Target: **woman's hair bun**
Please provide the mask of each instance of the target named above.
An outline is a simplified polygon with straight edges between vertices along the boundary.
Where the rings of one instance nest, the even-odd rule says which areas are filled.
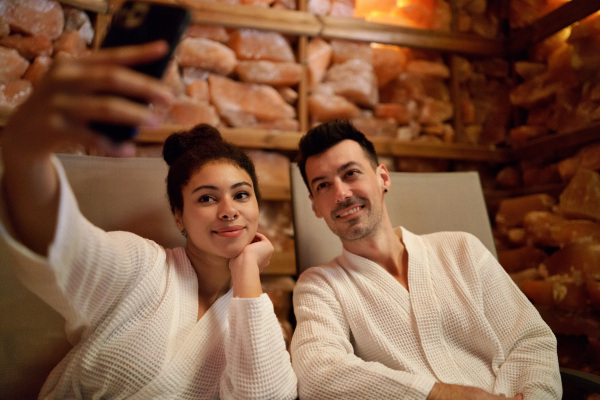
[[[218,143],[222,143],[223,140],[218,130],[212,126],[207,124],[200,124],[187,131],[174,133],[169,136],[165,141],[163,148],[163,157],[166,163],[170,166],[179,158],[188,151],[200,146],[210,147]]]

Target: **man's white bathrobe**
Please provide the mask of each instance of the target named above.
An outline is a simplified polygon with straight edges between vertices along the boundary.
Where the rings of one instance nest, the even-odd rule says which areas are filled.
[[[536,310],[482,243],[469,233],[445,232],[419,236],[399,227],[396,232],[402,239],[408,252],[408,291],[380,266],[369,260],[346,251],[326,265],[310,268],[301,275],[294,291],[294,306],[297,324],[291,347],[293,365],[298,378],[298,388],[301,399],[426,399],[435,381],[478,387],[495,394],[514,395],[522,392],[526,400],[540,399],[561,399],[562,393],[555,338]]]

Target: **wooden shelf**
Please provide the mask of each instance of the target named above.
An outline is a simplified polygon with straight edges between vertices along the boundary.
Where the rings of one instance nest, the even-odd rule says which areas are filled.
[[[108,0],[59,0],[61,3],[79,8],[84,10],[98,13],[105,14],[109,12],[109,7]]]
[[[580,20],[599,10],[600,10],[600,2],[596,0],[571,0],[541,18],[532,24],[524,28],[514,30],[510,35],[508,50],[509,54],[516,55],[524,52],[532,45],[541,41]]]
[[[533,159],[542,157],[547,158],[558,158],[563,156],[566,151],[600,140],[600,122],[596,122],[584,128],[567,132],[557,133],[531,140],[524,144],[519,146],[513,146],[511,153],[514,159],[518,160]]]

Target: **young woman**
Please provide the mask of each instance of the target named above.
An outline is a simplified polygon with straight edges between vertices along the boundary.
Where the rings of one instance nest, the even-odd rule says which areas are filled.
[[[185,248],[165,249],[151,241],[128,232],[105,232],[89,223],[79,211],[62,167],[52,152],[66,143],[83,144],[113,155],[132,155],[132,144],[114,144],[89,128],[92,122],[138,125],[157,122],[149,109],[130,99],[135,98],[148,102],[169,101],[168,91],[158,82],[125,67],[162,56],[167,46],[158,42],[149,45],[103,50],[81,60],[57,61],[32,95],[7,122],[2,140],[4,212],[10,217],[0,225],[1,235],[16,260],[16,268],[25,285],[63,315],[73,349],[49,375],[39,398],[99,398],[172,399],[234,398],[295,399],[296,381],[280,328],[268,296],[261,291],[259,272],[268,264],[274,248],[264,235],[257,233],[259,193],[253,163],[240,149],[225,142],[214,128],[205,125],[168,137],[164,147],[164,160],[170,165],[166,188],[176,223],[187,240]]]

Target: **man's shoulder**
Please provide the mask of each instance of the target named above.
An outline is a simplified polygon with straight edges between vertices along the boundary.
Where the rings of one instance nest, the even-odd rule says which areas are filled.
[[[327,263],[315,266],[310,267],[303,271],[300,275],[298,279],[297,283],[309,282],[315,280],[328,280],[334,276],[338,276],[345,271],[344,270],[336,257]]]

